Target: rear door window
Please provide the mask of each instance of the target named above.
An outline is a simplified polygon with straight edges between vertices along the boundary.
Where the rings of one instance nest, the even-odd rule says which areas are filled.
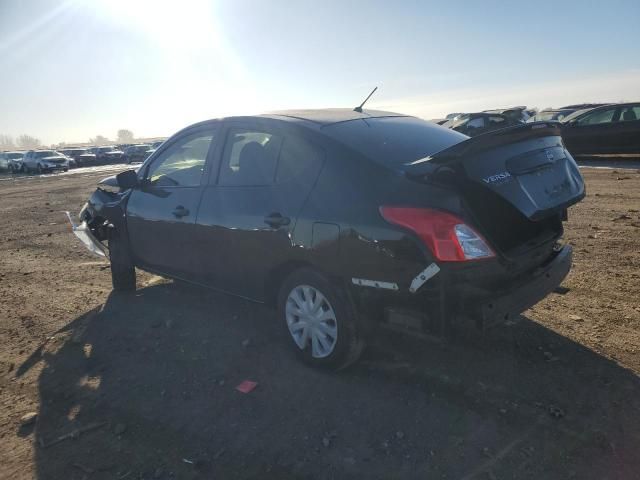
[[[251,186],[271,185],[274,181],[278,157],[282,141],[282,136],[267,132],[249,128],[231,128],[228,133],[221,164],[218,185]]]

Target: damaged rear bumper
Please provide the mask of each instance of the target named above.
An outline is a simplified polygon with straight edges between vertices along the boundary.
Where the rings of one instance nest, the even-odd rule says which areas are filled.
[[[66,211],[66,215],[68,219],[74,234],[83,244],[89,251],[99,256],[108,258],[108,249],[99,241],[95,237],[85,221],[78,225],[74,223],[70,212]]]
[[[481,328],[486,328],[518,316],[526,310],[542,300],[559,286],[568,274],[571,268],[572,260],[572,248],[568,244],[560,249],[555,257],[548,263],[542,266],[505,290],[498,292],[494,292],[480,300],[474,305],[475,317],[478,321]]]

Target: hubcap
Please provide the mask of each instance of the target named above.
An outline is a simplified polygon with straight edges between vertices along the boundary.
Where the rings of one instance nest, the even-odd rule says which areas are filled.
[[[286,304],[286,319],[289,331],[296,345],[303,351],[311,344],[311,353],[314,358],[324,358],[331,354],[337,341],[337,320],[332,307],[324,295],[314,287],[306,285],[301,285],[294,288],[288,296]]]

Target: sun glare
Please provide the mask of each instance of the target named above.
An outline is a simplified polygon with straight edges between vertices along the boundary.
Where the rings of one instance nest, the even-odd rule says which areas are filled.
[[[183,0],[176,2],[145,0],[130,1],[126,0],[101,0],[97,3],[89,5],[97,5],[97,14],[108,16],[110,20],[145,33],[154,41],[166,48],[181,49],[187,46],[196,46],[208,48],[214,48],[217,43],[217,36],[211,3],[204,0]]]

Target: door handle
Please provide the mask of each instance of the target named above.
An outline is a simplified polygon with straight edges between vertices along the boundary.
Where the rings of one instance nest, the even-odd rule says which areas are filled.
[[[183,206],[179,205],[173,210],[172,214],[178,218],[183,217],[189,215],[189,210],[187,209]]]
[[[280,227],[281,226],[285,226],[290,224],[290,218],[282,216],[280,213],[272,213],[263,219],[265,223],[274,228]]]

